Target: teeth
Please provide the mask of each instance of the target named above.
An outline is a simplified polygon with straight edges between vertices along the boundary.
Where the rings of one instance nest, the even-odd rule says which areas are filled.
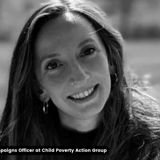
[[[89,94],[89,92],[85,91],[84,94],[86,96],[90,95]]]
[[[87,90],[86,91],[75,94],[71,96],[71,97],[75,99],[79,99],[84,98],[88,96],[92,93],[94,89],[92,88]]]

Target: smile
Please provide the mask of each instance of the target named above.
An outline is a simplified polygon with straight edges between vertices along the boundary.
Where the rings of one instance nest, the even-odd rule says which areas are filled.
[[[83,100],[88,98],[92,96],[96,90],[98,86],[98,84],[93,87],[89,88],[82,92],[79,92],[75,94],[73,94],[67,97],[70,99],[73,100]]]

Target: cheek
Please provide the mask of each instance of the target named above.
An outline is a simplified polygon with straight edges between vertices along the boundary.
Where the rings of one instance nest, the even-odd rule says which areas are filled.
[[[98,55],[95,59],[88,63],[88,67],[91,72],[96,76],[93,76],[97,78],[100,83],[102,88],[101,87],[103,94],[100,96],[104,97],[102,96],[106,95],[104,98],[105,100],[107,95],[107,99],[108,97],[110,92],[111,86],[110,72],[109,67],[108,60],[105,54],[104,56]]]
[[[104,76],[104,74],[110,75],[109,70],[107,57],[103,56],[98,56],[100,55],[96,56],[95,58],[88,62],[87,63],[86,65],[89,71],[90,70],[92,72],[94,72],[100,74]]]
[[[59,88],[60,86],[60,88],[65,84],[67,80],[69,75],[70,75],[70,72],[68,68],[67,70],[67,66],[66,68],[61,71],[61,72],[56,75],[52,74],[48,74],[47,76],[47,73],[45,77],[46,80],[45,81],[49,84],[47,85],[51,87],[52,86],[55,88]]]
[[[60,73],[57,75],[51,74],[47,74],[44,76],[43,77],[42,84],[43,86],[46,90],[53,101],[54,102],[55,102],[59,99],[63,97],[64,93],[64,91],[67,85],[68,85],[67,81],[68,83],[68,78],[70,74],[70,73],[69,69],[65,68],[65,70],[64,70]]]

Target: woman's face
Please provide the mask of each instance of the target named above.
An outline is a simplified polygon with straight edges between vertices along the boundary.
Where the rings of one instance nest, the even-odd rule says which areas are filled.
[[[102,110],[106,101],[109,97],[111,86],[110,74],[108,61],[105,49],[102,43],[96,33],[94,29],[88,21],[81,17],[67,18],[65,16],[61,16],[55,20],[51,20],[44,25],[40,31],[37,38],[35,45],[36,60],[35,61],[36,75],[41,87],[43,91],[44,100],[50,98],[57,107],[60,114],[72,117],[81,119],[88,118],[92,116],[98,116]]]

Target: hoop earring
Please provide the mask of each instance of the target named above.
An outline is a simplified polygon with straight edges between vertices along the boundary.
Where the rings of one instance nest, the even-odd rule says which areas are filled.
[[[44,114],[48,114],[48,110],[49,106],[48,102],[49,101],[43,103],[43,110]]]

